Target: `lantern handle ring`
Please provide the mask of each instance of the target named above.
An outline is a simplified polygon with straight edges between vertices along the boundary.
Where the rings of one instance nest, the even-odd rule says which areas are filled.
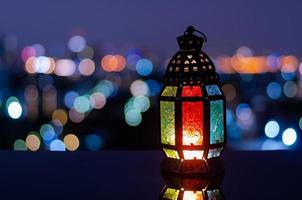
[[[203,38],[205,43],[206,41],[207,43],[207,38],[205,34],[202,32],[198,30],[197,30],[192,26],[188,26],[185,32],[183,33],[186,34],[193,34],[194,32],[198,32]]]

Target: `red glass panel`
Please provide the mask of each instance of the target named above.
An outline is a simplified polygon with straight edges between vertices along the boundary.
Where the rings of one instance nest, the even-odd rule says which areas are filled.
[[[183,145],[202,145],[203,139],[203,103],[201,102],[183,102],[182,105],[182,113],[183,133]]]
[[[200,86],[184,86],[182,90],[182,96],[185,97],[200,97],[202,96],[202,92]]]

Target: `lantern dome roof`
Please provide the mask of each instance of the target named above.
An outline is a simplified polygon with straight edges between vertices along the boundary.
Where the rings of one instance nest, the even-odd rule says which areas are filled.
[[[218,75],[215,70],[215,67],[213,62],[206,53],[201,50],[203,43],[207,41],[206,36],[202,33],[196,30],[192,27],[188,27],[183,36],[177,38],[180,48],[180,49],[172,58],[169,63],[167,67],[166,74],[164,80],[165,83],[170,85],[189,84],[187,85],[203,83],[208,84],[214,84],[218,83],[219,79]],[[203,36],[201,37],[197,36],[192,32],[198,32]]]

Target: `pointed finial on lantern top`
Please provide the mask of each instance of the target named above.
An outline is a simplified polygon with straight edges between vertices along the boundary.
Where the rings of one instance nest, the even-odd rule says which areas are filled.
[[[201,32],[197,30],[192,26],[188,26],[186,30],[183,35],[177,38],[179,45],[181,50],[188,51],[192,51],[196,50],[200,51],[204,43],[207,42],[207,38],[204,33]],[[200,33],[201,37],[194,34],[194,32]]]

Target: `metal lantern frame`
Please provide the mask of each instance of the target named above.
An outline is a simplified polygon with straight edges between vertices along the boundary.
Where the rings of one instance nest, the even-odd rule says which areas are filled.
[[[179,159],[166,157],[162,164],[162,171],[180,174],[208,174],[215,172],[221,171],[222,165],[219,158],[222,150],[226,144],[226,111],[225,98],[219,82],[219,77],[215,70],[214,64],[207,54],[201,50],[203,44],[207,39],[205,35],[192,27],[188,27],[183,36],[177,37],[180,49],[172,58],[168,65],[164,79],[164,84],[159,97],[159,106],[161,130],[162,133],[162,123],[163,119],[161,105],[165,102],[173,102],[174,106],[174,124],[175,144],[161,144],[163,149],[177,151]],[[183,107],[185,102],[202,102],[202,119],[200,119],[202,124],[202,144],[196,145],[192,144],[188,145],[183,144],[184,133],[183,128]],[[223,127],[223,140],[212,144],[210,140],[211,134],[211,102],[216,102],[220,101],[223,107],[220,113]],[[183,89],[188,87],[192,89],[194,87],[199,87],[202,95],[182,96]],[[197,158],[187,160],[184,155],[184,151],[203,151],[202,158],[196,159]],[[209,152],[214,150],[218,151],[216,156],[209,157]],[[172,87],[172,95],[166,94],[165,90]],[[195,32],[201,33],[201,37],[193,34]],[[211,94],[211,87],[215,88]],[[161,132],[161,139],[163,136]]]

